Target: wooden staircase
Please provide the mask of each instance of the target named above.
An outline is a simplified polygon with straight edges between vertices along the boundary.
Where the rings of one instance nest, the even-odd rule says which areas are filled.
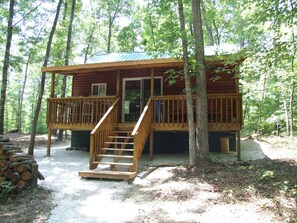
[[[113,131],[108,135],[103,147],[99,150],[100,152],[95,155],[95,160],[89,165],[97,169],[84,171],[79,172],[79,176],[85,178],[99,178],[112,179],[129,180],[134,178],[137,174],[133,167],[133,156],[134,146],[133,137],[130,137],[135,124],[125,123],[118,123]]]

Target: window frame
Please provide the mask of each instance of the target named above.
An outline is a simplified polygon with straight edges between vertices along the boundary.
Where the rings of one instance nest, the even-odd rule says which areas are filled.
[[[94,83],[93,85],[92,83],[91,91],[91,95],[94,96],[106,96],[107,94],[107,83]],[[99,95],[101,86],[104,86],[104,95]],[[96,95],[94,95],[94,87],[97,86],[98,88],[98,94]]]

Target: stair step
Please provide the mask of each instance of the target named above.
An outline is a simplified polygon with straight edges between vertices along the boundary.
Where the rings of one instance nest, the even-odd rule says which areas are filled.
[[[133,159],[133,156],[127,155],[117,155],[103,154],[99,154],[95,156],[100,158],[102,157],[105,158],[103,157],[114,158],[122,158]]]
[[[127,142],[104,142],[107,144],[111,144],[124,145],[122,144],[128,145],[132,145],[135,143]]]
[[[113,151],[126,151],[133,152],[133,149],[127,149],[113,148],[101,148],[102,150]]]
[[[134,137],[128,136],[108,136],[108,138],[119,139],[131,139]]]
[[[123,125],[121,126],[117,126],[114,128],[118,131],[132,131],[133,130],[135,125]]]
[[[79,172],[79,176],[85,178],[95,178],[99,179],[101,178],[108,179],[112,179],[129,180],[135,178],[137,173],[135,172],[117,171],[112,171],[94,170],[88,170],[86,171],[81,171]]]
[[[127,131],[122,130],[124,131],[116,130],[115,130],[111,132],[119,134],[125,134],[130,135],[132,132],[132,130],[130,131],[125,130]]]
[[[95,161],[92,163],[100,165],[109,165],[122,166],[126,166],[130,167],[133,166],[133,163],[128,163],[114,162],[107,162]]]

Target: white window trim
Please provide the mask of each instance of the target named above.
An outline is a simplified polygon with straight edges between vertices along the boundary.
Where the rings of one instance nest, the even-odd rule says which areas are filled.
[[[143,81],[141,80],[147,79],[151,79],[151,77],[139,77],[137,78],[123,78],[122,83],[122,99],[123,97],[122,104],[122,122],[125,122],[125,113],[124,115],[125,107],[125,100],[126,96],[125,92],[126,86],[126,81],[137,80],[141,81],[140,82],[140,89],[142,95],[143,91]],[[154,79],[160,79],[161,83],[161,94],[159,95],[163,95],[163,76],[154,76]]]
[[[91,93],[92,96],[106,96],[107,94],[107,84],[105,83],[94,83],[96,84],[92,84]],[[103,85],[104,87],[104,92],[105,90],[104,95],[94,95],[94,94],[93,90],[94,86],[98,86],[98,92],[99,94],[99,90]]]

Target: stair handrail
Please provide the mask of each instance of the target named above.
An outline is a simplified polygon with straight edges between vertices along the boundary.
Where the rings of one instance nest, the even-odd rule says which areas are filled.
[[[120,99],[121,98],[117,98],[97,124],[90,134],[90,156],[89,167],[90,169],[94,169],[98,166],[97,165],[93,165],[91,164],[95,161],[95,157],[99,152],[100,154],[101,147],[102,149],[107,138],[113,130],[114,130],[117,123],[118,111],[118,103]]]
[[[143,110],[143,111],[134,128],[131,135],[133,138],[134,145],[133,156],[133,171],[137,172],[138,164],[138,160],[139,160],[146,142],[147,138],[150,133],[152,116],[152,106],[151,99],[150,97],[146,105]]]

